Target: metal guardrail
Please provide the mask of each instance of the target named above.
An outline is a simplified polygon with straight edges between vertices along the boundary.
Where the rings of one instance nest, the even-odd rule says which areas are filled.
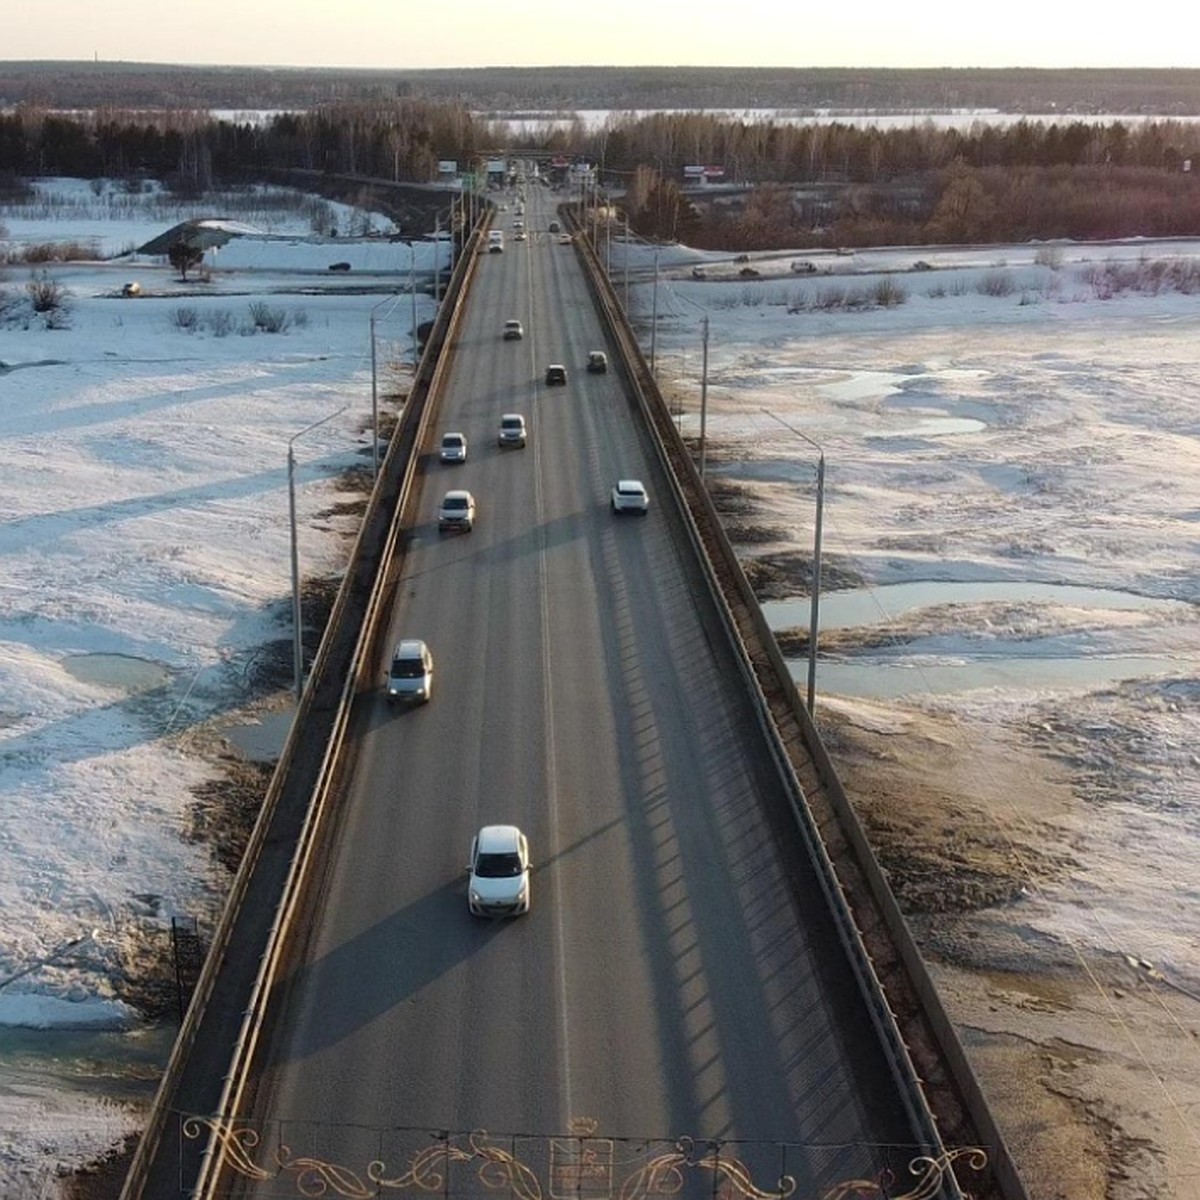
[[[310,853],[327,796],[336,779],[342,736],[351,702],[378,648],[369,635],[375,629],[390,573],[380,567],[394,560],[407,502],[430,407],[442,370],[442,350],[459,316],[469,277],[475,266],[478,229],[464,245],[444,303],[418,363],[408,401],[377,478],[316,658],[262,807],[220,917],[207,958],[170,1055],[120,1194],[121,1200],[141,1200],[172,1111],[172,1104],[216,989],[266,845],[273,837],[285,790],[297,785],[298,760],[305,751],[320,758],[311,774],[317,782],[299,792],[314,799],[306,807],[268,945],[275,948],[299,891],[296,868]],[[242,1063],[247,1022],[256,1014],[265,964],[273,962],[270,949],[262,956],[220,1101],[214,1108],[222,1112]],[[214,1157],[210,1148],[202,1154],[199,1181],[207,1178]],[[347,664],[346,629],[356,634]],[[365,615],[349,611],[367,595]],[[329,704],[331,680],[337,699]]]
[[[641,413],[653,433],[659,456],[687,518],[685,522],[750,686],[769,745],[788,785],[799,830],[820,868],[822,880],[879,1028],[907,1087],[919,1087],[912,1104],[918,1124],[940,1146],[938,1125],[919,1085],[920,1077],[847,899],[846,886],[826,848],[824,835],[810,808],[813,791],[819,791],[835,816],[901,962],[934,1039],[978,1134],[986,1140],[991,1173],[1004,1200],[1029,1200],[1025,1188],[919,950],[817,730],[798,693],[786,663],[717,512],[652,375],[625,312],[592,247],[578,234],[575,240],[594,296],[620,354]],[[797,725],[813,782],[806,794],[796,769],[794,740],[785,739],[764,685],[767,676],[773,693],[785,698],[787,714]],[[564,215],[579,230],[572,211],[564,208]]]

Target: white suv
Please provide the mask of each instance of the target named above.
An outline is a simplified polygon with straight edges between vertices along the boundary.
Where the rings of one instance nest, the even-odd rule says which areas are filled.
[[[619,514],[628,512],[644,515],[648,512],[649,500],[646,489],[641,481],[630,479],[617,480],[612,490],[611,497],[612,512]]]

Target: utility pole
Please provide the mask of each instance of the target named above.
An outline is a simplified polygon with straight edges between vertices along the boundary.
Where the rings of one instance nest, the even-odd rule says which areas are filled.
[[[811,594],[807,692],[807,707],[811,719],[815,713],[815,690],[821,579],[821,565],[825,472],[825,456],[823,448],[818,442],[765,408],[762,411],[817,450],[819,454],[816,483],[816,511],[814,528],[813,577]]]
[[[702,368],[701,391],[700,446],[699,469],[702,484],[705,480],[706,470],[706,432],[709,336],[709,317],[704,315],[702,325]]]
[[[654,255],[654,279],[652,297],[652,318],[650,360],[650,366],[652,377],[655,373],[656,359],[656,340],[657,326],[659,263],[659,246],[656,241]]]
[[[303,689],[302,613],[301,604],[295,485],[295,465],[294,444],[298,438],[345,412],[349,406],[344,406],[327,416],[307,426],[289,438],[287,444],[287,474],[289,494],[289,515],[291,542],[290,551],[292,588],[294,691],[295,697],[299,702]]]

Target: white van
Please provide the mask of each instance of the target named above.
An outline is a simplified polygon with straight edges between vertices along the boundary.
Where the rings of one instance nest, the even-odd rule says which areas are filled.
[[[488,232],[488,249],[489,253],[503,252],[504,248],[504,235],[502,230],[497,230],[493,229]]]

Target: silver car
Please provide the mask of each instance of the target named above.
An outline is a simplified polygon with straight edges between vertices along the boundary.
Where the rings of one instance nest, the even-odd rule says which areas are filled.
[[[439,509],[438,525],[439,531],[458,530],[468,532],[472,530],[475,517],[476,507],[472,493],[465,490],[457,489],[446,492]]]
[[[439,456],[442,463],[453,464],[464,463],[467,459],[467,441],[464,434],[460,432],[448,432],[442,435]]]
[[[497,440],[500,447],[524,447],[526,443],[526,428],[524,418],[519,414],[508,413],[501,416]]]
[[[468,868],[468,903],[471,914],[477,916],[514,916],[528,913],[530,906],[530,866],[528,845],[524,834],[514,825],[490,825],[481,828],[473,840]]]
[[[433,662],[432,655],[426,643],[419,639],[404,639],[397,643],[394,649],[387,681],[387,697],[389,704],[395,701],[426,703],[431,697]]]

